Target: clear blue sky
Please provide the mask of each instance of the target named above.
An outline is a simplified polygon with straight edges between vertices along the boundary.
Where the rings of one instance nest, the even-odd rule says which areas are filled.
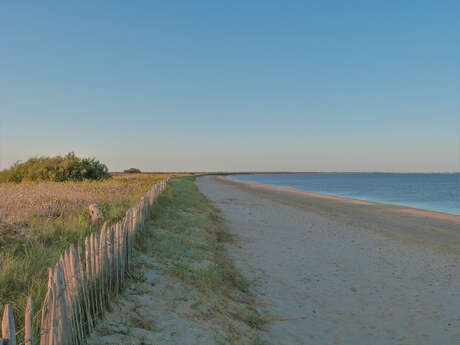
[[[54,155],[74,151],[81,156],[95,156],[115,171],[134,166],[146,170],[209,170],[460,171],[460,0],[450,1],[57,1],[3,1],[0,7],[0,169],[35,155]]]

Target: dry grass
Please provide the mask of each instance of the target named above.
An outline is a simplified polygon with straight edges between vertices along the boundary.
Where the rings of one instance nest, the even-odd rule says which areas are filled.
[[[161,178],[161,175],[134,175],[119,175],[110,180],[100,181],[68,182],[42,182],[4,183],[0,184],[0,218],[3,222],[8,224],[25,222],[32,216],[37,216],[45,218],[54,218],[60,216],[68,218],[78,214],[92,203],[102,203],[124,200],[137,201],[139,197],[145,193],[154,180]]]
[[[65,248],[85,238],[89,233],[100,230],[100,224],[92,225],[87,209],[90,203],[98,203],[102,209],[104,220],[112,224],[122,218],[127,210],[138,203],[140,199],[155,182],[167,175],[153,174],[119,174],[112,179],[94,182],[54,182],[0,183],[0,305],[12,303],[17,324],[21,326],[27,297],[31,295],[40,306],[46,290],[47,274],[48,268],[54,265]]]

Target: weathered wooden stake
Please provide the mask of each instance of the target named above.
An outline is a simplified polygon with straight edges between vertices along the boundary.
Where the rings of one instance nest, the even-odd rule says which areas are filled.
[[[55,280],[55,270],[52,271],[51,287],[50,291],[51,301],[51,313],[49,326],[48,330],[48,334],[49,342],[40,345],[58,345],[57,333],[58,331],[58,319],[59,315],[58,310],[58,301],[57,288]]]
[[[4,309],[3,317],[2,322],[2,338],[8,340],[8,345],[16,345],[16,335],[14,319],[12,308],[11,304],[7,304]]]
[[[93,264],[93,254],[92,250],[93,246],[93,233],[85,239],[86,257],[86,276],[88,289],[89,305],[89,309],[91,316],[91,318],[94,322],[92,325],[93,327],[95,325],[95,307],[96,303],[95,300],[94,287]]]
[[[99,248],[98,256],[99,258],[98,268],[99,270],[99,281],[100,287],[99,285],[101,300],[101,315],[105,306],[107,301],[106,284],[107,271],[106,267],[107,255],[107,235],[108,227],[106,222],[105,222],[100,233]]]
[[[68,309],[66,291],[63,270],[59,262],[56,266],[54,273],[54,281],[56,285],[56,313],[57,317],[56,328],[56,340],[57,344],[62,345],[71,345],[71,327],[69,323],[71,316]]]
[[[33,329],[33,313],[34,315],[33,301],[31,296],[29,296],[28,299],[26,308],[25,313],[25,336],[24,334],[25,345],[32,345]]]
[[[73,308],[76,327],[76,333],[78,340],[78,344],[84,344],[85,336],[83,328],[84,318],[84,314],[82,309],[83,299],[83,292],[79,266],[79,260],[77,254],[77,252],[72,245],[69,250],[69,257],[70,269],[72,284],[73,289],[74,293],[72,300]]]
[[[42,310],[41,326],[40,335],[41,333],[40,341],[40,345],[49,345],[50,341],[50,332],[52,317],[54,313],[53,309],[54,297],[52,289],[53,281],[52,282],[53,273],[53,269],[49,268],[48,290],[44,300]]]
[[[91,333],[93,329],[93,325],[91,316],[90,307],[90,303],[88,287],[88,282],[87,277],[85,274],[85,264],[82,259],[84,259],[82,246],[78,244],[78,255],[80,262],[80,272],[82,289],[83,299],[83,312],[86,317],[86,323],[84,329],[88,332],[86,333]]]

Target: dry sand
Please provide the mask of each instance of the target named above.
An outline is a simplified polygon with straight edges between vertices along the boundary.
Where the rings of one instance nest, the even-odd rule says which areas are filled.
[[[441,345],[460,344],[460,217],[373,203],[353,201],[248,184],[211,176],[197,178],[197,184],[202,192],[218,206],[229,223],[232,232],[240,238],[239,245],[228,248],[241,270],[257,281],[254,291],[269,320],[264,337],[269,344],[346,344],[355,345],[424,344]]]
[[[88,340],[88,345],[214,345],[215,333],[207,322],[195,322],[190,316],[193,312],[194,295],[189,289],[185,288],[182,284],[163,273],[163,266],[150,257],[136,252],[136,276],[120,295],[113,297],[110,305],[112,310],[104,316],[104,320],[100,322]]]

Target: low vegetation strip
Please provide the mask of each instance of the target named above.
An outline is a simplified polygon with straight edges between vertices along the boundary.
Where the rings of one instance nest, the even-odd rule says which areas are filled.
[[[230,235],[220,213],[204,195],[200,193],[192,177],[171,180],[167,190],[159,197],[142,233],[138,246],[136,277],[112,306],[114,312],[108,315],[104,322],[100,324],[90,339],[90,345],[133,344],[263,344],[258,335],[266,321],[259,312],[254,299],[250,292],[251,281],[247,280],[233,264],[232,260],[227,254],[226,246],[235,244],[238,240]]]
[[[51,182],[47,181],[14,183],[0,183],[0,306],[11,303],[17,324],[22,325],[28,296],[32,296],[37,306],[42,304],[47,289],[48,267],[53,267],[66,248],[83,240],[92,233],[99,232],[103,221],[111,225],[121,220],[129,209],[137,205],[140,199],[156,182],[165,179],[168,175],[152,174],[132,174],[128,175],[119,175],[113,178],[99,181],[63,182]],[[100,223],[92,224],[87,206],[96,202],[102,210],[103,218]],[[35,327],[38,327],[40,317],[36,316],[34,321]],[[23,335],[22,327],[18,331],[21,339]]]
[[[153,203],[166,186],[166,179],[159,182],[147,192],[136,207],[130,208],[123,219],[111,226],[104,223],[100,235],[93,233],[85,239],[84,245],[71,246],[60,257],[55,267],[49,270],[48,286],[46,296],[41,311],[40,331],[37,337],[33,337],[33,309],[30,297],[26,311],[25,324],[26,344],[32,344],[32,339],[38,339],[41,345],[60,344],[58,345],[86,344],[86,337],[92,330],[108,305],[110,296],[120,291],[125,276],[130,272],[132,265],[133,244],[139,236]],[[16,337],[15,324],[11,306],[9,303],[5,308],[2,324],[2,337],[11,345],[16,345]]]

